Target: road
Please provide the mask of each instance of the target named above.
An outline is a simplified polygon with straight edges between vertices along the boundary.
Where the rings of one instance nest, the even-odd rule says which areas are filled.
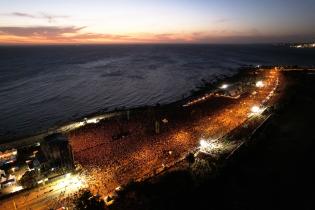
[[[82,176],[76,175],[70,175],[64,176],[52,182],[37,188],[15,195],[7,199],[1,201],[0,205],[0,209],[9,209],[7,210],[14,209],[24,210],[37,209],[39,210],[44,209],[48,209],[55,206],[57,207],[61,206],[56,201],[66,197],[76,192],[83,187],[85,187],[85,183]]]

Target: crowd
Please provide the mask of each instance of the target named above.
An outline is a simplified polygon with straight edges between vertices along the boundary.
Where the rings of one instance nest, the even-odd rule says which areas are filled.
[[[83,188],[76,192],[69,194],[65,195],[63,190],[60,194],[56,199],[52,200],[52,206],[51,204],[50,209],[62,209],[62,207],[67,207],[69,209],[75,209],[75,203],[85,189]]]
[[[212,102],[205,100],[204,104],[199,107],[199,105],[183,108],[183,115],[187,111],[189,115],[201,107],[200,114],[188,120],[176,119],[169,118],[165,129],[160,134],[147,134],[148,126],[152,126],[146,116],[140,117],[121,118],[118,120],[108,120],[94,125],[88,125],[71,132],[68,134],[74,153],[74,158],[84,167],[89,188],[94,193],[105,195],[111,193],[118,186],[126,184],[131,180],[138,180],[148,175],[156,173],[160,168],[173,163],[184,155],[190,150],[198,146],[200,138],[208,138],[217,139],[238,126],[246,120],[250,111],[251,106],[259,104],[268,96],[270,91],[274,88],[275,79],[266,82],[266,86],[254,95],[249,95],[236,100],[223,99],[229,101],[225,105],[214,110],[206,104]],[[121,132],[127,133],[118,139],[112,137]],[[163,124],[162,118],[158,121]]]
[[[209,99],[209,98],[215,94],[212,93],[208,93],[202,96],[202,97],[191,100],[184,104],[183,107],[186,107],[194,105],[198,103],[204,102],[204,101]]]

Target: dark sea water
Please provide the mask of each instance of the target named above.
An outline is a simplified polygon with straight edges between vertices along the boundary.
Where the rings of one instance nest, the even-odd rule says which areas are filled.
[[[144,105],[162,104],[175,101],[189,95],[190,91],[200,85],[202,79],[211,80],[216,76],[234,74],[239,67],[246,65],[292,64],[308,66],[315,65],[315,49],[297,49],[268,45],[117,45],[110,46],[22,46],[0,47],[0,141],[9,138],[27,135],[34,132],[43,131],[52,126],[70,121],[104,109],[112,110],[121,107],[134,107]]]

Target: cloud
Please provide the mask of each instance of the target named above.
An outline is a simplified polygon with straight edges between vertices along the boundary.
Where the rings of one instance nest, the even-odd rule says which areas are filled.
[[[55,15],[43,12],[41,12],[35,15],[35,14],[26,13],[20,12],[11,12],[13,13],[3,14],[1,15],[9,16],[20,17],[24,18],[41,19],[45,19],[50,23],[55,22],[57,18],[58,19],[69,18],[69,16],[63,15]]]
[[[66,37],[72,39],[103,39],[111,39],[116,40],[123,39],[127,39],[131,38],[130,36],[126,35],[120,35],[108,34],[92,33],[83,33],[81,34],[75,34],[71,36]]]
[[[178,37],[178,34],[170,33],[166,33],[164,34],[152,34],[148,37],[151,37],[151,39],[156,40],[162,40],[166,42],[171,41],[175,41],[182,40],[182,38]]]
[[[0,32],[3,34],[16,36],[23,37],[59,37],[69,33],[70,34],[78,33],[81,29],[86,28],[84,27],[76,27],[72,26],[68,27],[48,26],[39,26],[37,27],[0,27]]]
[[[55,22],[56,19],[63,18],[69,18],[69,16],[63,15],[53,15],[45,13],[41,13],[41,17],[47,19],[49,23]]]
[[[224,18],[217,18],[219,19],[215,19],[213,22],[218,24],[221,23],[225,23],[230,21],[230,19]]]
[[[204,43],[219,42],[223,40],[234,40],[232,41],[250,37],[247,35],[234,35],[238,33],[227,31],[220,31],[185,33],[164,33],[158,34],[150,33],[128,34],[129,35],[119,34],[93,33],[81,31],[87,27],[79,27],[71,26],[67,27],[51,26],[39,26],[35,27],[0,27],[0,41],[2,36],[5,35],[6,37],[10,36],[15,39],[19,38],[24,40],[30,40],[34,42],[68,43],[103,43],[114,42],[121,43],[119,42],[150,43]],[[250,33],[254,33],[251,30]]]
[[[9,15],[14,16],[21,17],[36,18],[36,16],[26,13],[16,12],[12,12],[14,13],[10,13]]]
[[[82,29],[87,27],[79,27],[71,26],[67,27],[53,26],[35,26],[33,27],[0,27],[0,42],[11,40],[15,40],[17,42],[26,42],[41,43],[45,42],[50,43],[99,43],[114,41],[117,42],[127,42],[131,40],[136,40],[134,37],[127,35],[95,33],[83,32]]]
[[[31,43],[36,44],[50,44],[61,43],[65,44],[90,43],[164,43],[266,43],[286,41],[292,41],[302,39],[302,35],[285,35],[274,36],[261,33],[258,29],[254,28],[243,31],[237,31],[225,29],[226,30],[214,30],[186,33],[159,33],[161,34],[149,33],[123,34],[95,33],[87,32],[87,27],[82,27],[70,26],[66,27],[56,26],[34,26],[32,27],[0,27],[0,43],[20,43],[27,44]],[[304,40],[307,37],[312,37],[310,36],[304,36]]]

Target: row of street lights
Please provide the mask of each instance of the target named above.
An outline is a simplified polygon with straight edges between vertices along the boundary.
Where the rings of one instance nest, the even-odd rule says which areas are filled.
[[[214,149],[218,149],[219,148],[218,144],[215,144],[213,140],[210,142],[204,139],[201,139],[199,143],[200,143],[199,150],[200,148],[200,151],[207,153],[212,150]],[[264,110],[263,108],[257,105],[253,105],[250,110],[251,112],[250,116],[254,115],[258,115],[262,113]],[[255,85],[257,88],[262,88],[266,85],[265,84],[262,80],[260,80],[256,82]],[[230,85],[228,84],[222,84],[220,87],[220,89],[226,90]],[[278,84],[278,78],[277,80],[276,87]],[[274,90],[276,88],[275,86]]]

